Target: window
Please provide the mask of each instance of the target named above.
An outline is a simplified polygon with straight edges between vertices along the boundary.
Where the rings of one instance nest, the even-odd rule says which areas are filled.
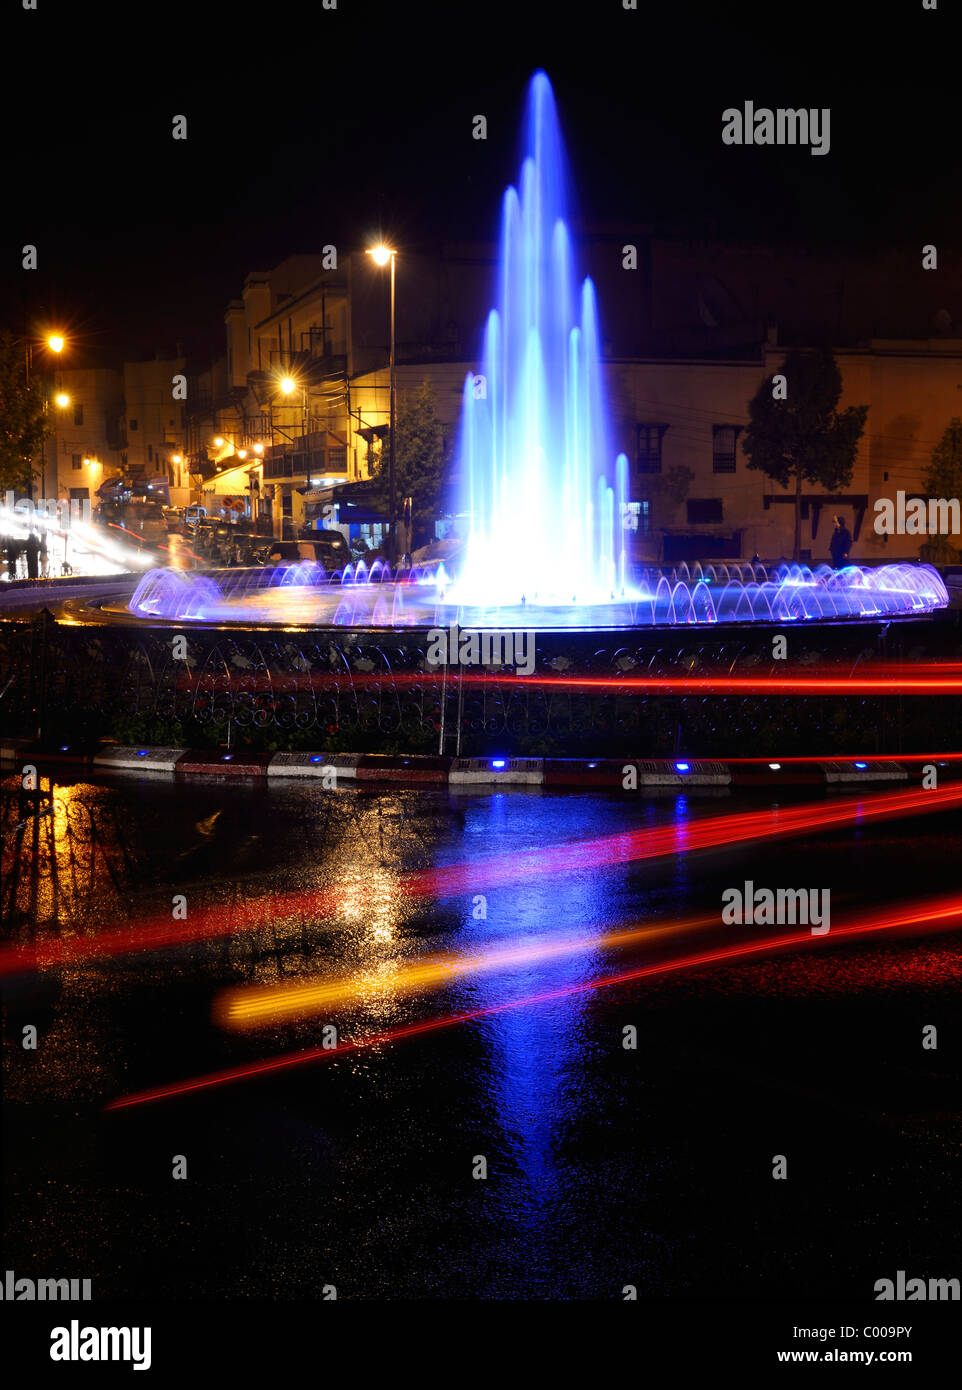
[[[638,471],[644,473],[660,473],[662,468],[662,438],[668,427],[667,425],[643,423],[638,425]]]
[[[129,430],[134,431],[138,430],[138,421],[135,419],[129,419],[128,426]]]
[[[148,462],[153,462],[153,450],[152,445],[148,444]]]
[[[723,520],[723,507],[722,500],[717,498],[707,498],[705,499],[688,499],[687,504],[687,519],[689,525],[717,523]]]
[[[741,428],[725,425],[713,425],[713,472],[717,474],[722,473],[736,473],[736,460],[737,438]]]
[[[71,466],[73,470],[80,470],[82,466],[82,456],[79,454],[72,454],[71,459]]]
[[[83,405],[80,403],[76,403],[74,409],[74,424],[77,426],[83,426]]]

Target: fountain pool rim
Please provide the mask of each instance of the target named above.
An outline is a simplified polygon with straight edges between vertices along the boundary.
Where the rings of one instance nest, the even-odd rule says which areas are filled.
[[[949,601],[947,587],[936,569],[927,565],[895,563],[871,569],[857,566],[838,572],[805,566],[737,567],[738,572],[679,568],[642,572],[630,593],[606,603],[541,604],[535,601],[501,605],[471,605],[449,600],[452,586],[429,581],[338,582],[307,566],[281,566],[276,569],[183,571],[155,570],[141,577],[125,602],[101,601],[99,609],[107,621],[139,622],[151,626],[211,627],[235,630],[366,632],[398,635],[452,628],[474,631],[568,633],[700,632],[746,628],[853,624],[917,619],[945,608]]]

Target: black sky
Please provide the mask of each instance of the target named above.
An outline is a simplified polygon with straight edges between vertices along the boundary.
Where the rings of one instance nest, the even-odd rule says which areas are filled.
[[[649,226],[667,234],[872,250],[933,241],[958,258],[962,226],[953,42],[948,9],[924,11],[919,0],[890,7],[815,3],[640,6],[626,13],[620,1],[411,4],[381,0],[339,0],[336,12],[312,5],[120,4],[113,0],[91,7],[40,0],[37,12],[8,11],[4,86],[17,120],[5,162],[3,321],[22,332],[24,311],[68,322],[85,366],[183,343],[192,350],[217,349],[223,341],[222,313],[249,270],[269,267],[291,252],[362,246],[380,229],[403,247],[495,235],[501,190],[515,178],[524,86],[534,68],[545,67],[555,86],[581,211],[591,222]],[[748,99],[759,105],[831,107],[832,152],[815,158],[806,149],[728,149],[721,142],[721,112]],[[20,270],[20,246],[38,244],[40,270]],[[470,122],[477,112],[488,118],[488,140],[473,141]],[[173,115],[188,116],[188,141],[171,139]]]

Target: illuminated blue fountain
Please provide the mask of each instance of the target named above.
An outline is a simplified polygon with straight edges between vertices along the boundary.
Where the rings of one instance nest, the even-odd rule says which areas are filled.
[[[484,328],[482,370],[465,381],[459,442],[460,470],[469,528],[453,584],[440,565],[393,573],[378,562],[368,571],[362,562],[328,574],[315,563],[203,574],[153,570],[143,577],[126,607],[141,619],[255,625],[267,624],[392,629],[443,626],[518,628],[674,628],[686,625],[844,621],[926,614],[948,603],[947,589],[937,571],[926,565],[900,564],[835,571],[825,566],[738,564],[630,572],[626,565],[623,517],[629,466],[624,453],[613,459],[602,380],[597,307],[592,282],[578,282],[566,213],[566,164],[554,99],[548,76],[538,71],[530,82],[525,123],[525,151],[518,188],[508,187],[503,202],[497,299]]]
[[[530,83],[525,121],[525,153],[518,186],[506,189],[502,210],[497,303],[486,321],[481,372],[465,380],[459,447],[464,509],[471,518],[461,575],[448,600],[465,606],[596,605],[627,597],[623,521],[628,465],[625,455],[612,456],[602,381],[597,306],[592,281],[578,282],[566,210],[566,164],[553,92],[545,72],[537,72]]]

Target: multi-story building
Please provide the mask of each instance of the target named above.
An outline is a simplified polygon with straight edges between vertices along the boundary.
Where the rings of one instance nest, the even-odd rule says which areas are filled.
[[[898,490],[918,492],[928,456],[954,414],[962,412],[962,275],[926,276],[917,258],[890,251],[883,260],[671,241],[638,229],[591,228],[580,240],[582,266],[596,280],[614,453],[625,451],[631,464],[631,525],[635,552],[649,560],[789,554],[794,534],[794,496],[749,467],[741,447],[751,398],[784,357],[783,343],[833,343],[843,378],[843,404],[867,404],[870,412],[850,485],[839,494],[803,488],[803,551],[824,559],[834,511],[845,515],[862,559],[918,555],[917,537],[879,536],[872,525],[875,501]],[[388,274],[360,250],[346,254],[290,257],[271,271],[252,273],[226,313],[226,358],[190,376],[187,446],[193,481],[207,499],[229,498],[270,519],[275,531],[304,524],[331,503],[348,497],[380,468],[390,437]],[[466,374],[477,369],[476,354],[496,283],[497,255],[492,243],[400,251],[397,263],[396,386],[402,394],[430,380],[440,421],[453,447]]]
[[[631,361],[605,364],[615,447],[629,455],[638,554],[652,560],[791,556],[794,535],[794,490],[782,488],[761,472],[750,469],[741,445],[749,417],[749,403],[761,384],[779,370],[786,350],[768,341],[754,361],[689,359]],[[914,341],[873,340],[861,348],[840,348],[835,353],[843,384],[840,408],[864,404],[869,408],[850,483],[837,492],[804,483],[801,496],[802,558],[827,562],[834,514],[843,514],[854,538],[853,558],[871,563],[896,558],[917,558],[925,536],[880,534],[875,527],[877,500],[922,494],[922,479],[934,448],[954,415],[962,413],[962,338]]]
[[[41,474],[37,481],[40,495],[50,498],[92,501],[103,481],[122,470],[122,438],[119,421],[123,408],[123,377],[121,372],[110,369],[66,369],[57,371],[48,408],[51,431],[44,448]],[[66,398],[66,404],[58,405],[58,397]]]
[[[185,456],[186,434],[185,402],[179,398],[177,378],[185,376],[186,360],[181,353],[172,358],[162,358],[159,351],[152,360],[125,363],[123,368],[124,424],[125,448],[124,473],[132,482],[145,484],[156,478],[167,479],[171,505],[185,505],[190,499],[190,479]]]

